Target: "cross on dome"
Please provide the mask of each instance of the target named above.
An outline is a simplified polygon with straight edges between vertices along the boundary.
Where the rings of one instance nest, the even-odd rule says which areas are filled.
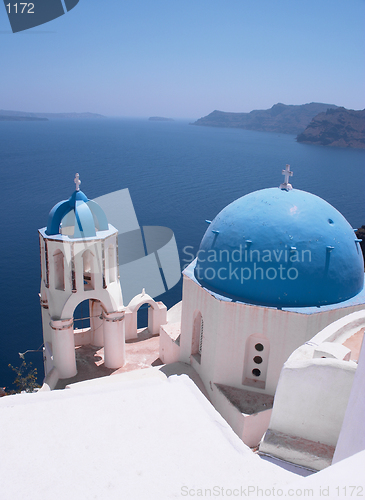
[[[80,186],[81,182],[79,178],[79,173],[76,173],[74,181],[76,185],[76,191],[79,191],[80,190]]]
[[[285,177],[284,183],[283,183],[280,185],[280,189],[287,190],[287,191],[292,189],[292,185],[288,182],[290,176],[293,176],[293,172],[291,171],[290,170],[290,165],[287,164],[285,169],[282,170],[282,173]]]

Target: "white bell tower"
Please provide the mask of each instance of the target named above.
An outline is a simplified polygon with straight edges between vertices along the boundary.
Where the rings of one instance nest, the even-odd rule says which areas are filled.
[[[86,197],[79,187],[81,182],[77,173],[75,178],[76,190],[69,199],[57,203],[50,212],[47,226],[39,230],[41,267],[41,300],[45,361],[45,376],[53,369],[56,377],[62,379],[72,377],[77,374],[75,354],[74,310],[82,301],[89,300],[90,326],[82,332],[84,343],[100,346],[104,346],[104,363],[109,368],[119,368],[125,364],[124,308],[118,273],[118,244],[117,239],[118,231],[108,223],[105,214],[98,204]]]

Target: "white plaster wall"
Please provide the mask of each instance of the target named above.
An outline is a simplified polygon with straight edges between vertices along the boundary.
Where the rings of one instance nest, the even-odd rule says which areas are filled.
[[[179,361],[180,357],[180,346],[175,342],[174,338],[176,337],[175,333],[179,330],[180,332],[180,323],[176,323],[174,324],[170,324],[164,325],[160,327],[159,352],[159,356],[161,360],[164,364],[171,364]]]
[[[343,423],[334,456],[333,463],[340,461],[348,457],[365,449],[365,342],[363,340],[357,368]],[[361,327],[365,325],[365,311],[353,314],[348,317],[353,322],[362,321]]]
[[[356,369],[356,363],[349,361],[343,361],[331,358],[317,358],[310,360],[300,360],[289,362],[283,368],[275,396],[274,405],[269,427],[272,432],[276,431],[332,446],[336,445],[343,420]]]
[[[167,311],[167,322],[170,323],[179,323],[181,324],[182,301],[180,301]]]
[[[87,345],[91,344],[92,337],[92,333],[91,328],[84,328],[82,329],[74,330],[74,338],[75,346],[80,346]]]
[[[272,411],[271,409],[250,415],[244,414],[227,399],[221,391],[214,385],[213,390],[214,407],[229,424],[234,431],[248,447],[253,447],[257,446],[268,427]]]

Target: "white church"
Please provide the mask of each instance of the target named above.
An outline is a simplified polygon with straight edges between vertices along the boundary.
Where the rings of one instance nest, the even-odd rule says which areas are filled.
[[[310,473],[321,471],[306,478],[307,484],[318,485],[323,477],[338,478],[340,488],[349,469],[365,461],[365,347],[361,348],[365,326],[364,263],[360,245],[353,228],[335,208],[315,195],[293,188],[289,182],[292,172],[287,164],[282,185],[248,194],[230,204],[210,221],[195,260],[183,271],[183,300],[168,311],[162,302],[154,302],[147,289],[124,304],[119,272],[117,230],[109,223],[101,207],[81,192],[78,173],[75,179],[76,189],[69,199],[58,203],[50,212],[47,226],[39,230],[41,257],[41,302],[44,343],[45,379],[42,389],[35,394],[22,396],[37,398],[45,407],[47,401],[65,405],[65,409],[78,404],[74,396],[100,398],[101,405],[93,406],[100,423],[105,411],[115,436],[113,405],[123,407],[122,428],[133,434],[134,421],[163,409],[160,419],[172,414],[162,427],[156,424],[154,431],[168,447],[163,436],[167,432],[173,445],[174,467],[162,459],[164,448],[155,456],[156,462],[163,461],[168,479],[161,480],[168,494],[150,498],[173,498],[172,479],[186,485],[191,496],[199,495],[197,469],[185,477],[185,454],[196,453],[196,460],[210,460],[210,448],[225,435],[227,452],[233,471],[243,465],[235,454],[239,449],[252,478],[264,477],[285,486],[300,477],[286,470],[290,466]],[[137,339],[137,311],[145,303],[150,305],[148,325],[150,335],[159,335],[159,356],[163,366],[72,384],[64,391],[53,391],[58,381],[71,378],[77,374],[75,346],[88,344],[103,347],[105,367],[117,370],[126,364],[125,341]],[[84,300],[89,301],[90,328],[74,329],[74,310]],[[221,476],[213,464],[205,483]],[[139,404],[122,405],[133,391]],[[183,443],[174,430],[176,426],[184,433]],[[127,470],[134,467],[127,458],[123,462]],[[216,456],[221,472],[230,475]],[[169,369],[181,376],[165,376]],[[200,409],[190,413],[198,400]],[[104,493],[96,498],[115,498]],[[180,401],[186,405],[176,413]],[[84,416],[92,421],[92,413]]]

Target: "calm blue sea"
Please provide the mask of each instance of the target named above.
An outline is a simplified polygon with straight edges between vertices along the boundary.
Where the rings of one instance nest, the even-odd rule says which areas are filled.
[[[196,252],[206,228],[205,219],[213,219],[218,212],[232,201],[252,191],[279,185],[282,181],[281,171],[288,162],[295,174],[291,180],[294,187],[311,192],[323,198],[336,207],[355,228],[365,224],[365,151],[351,150],[297,144],[294,136],[250,131],[190,126],[186,121],[164,122],[127,119],[103,119],[96,121],[0,122],[1,220],[0,265],[1,286],[0,293],[1,340],[0,361],[0,386],[9,386],[15,378],[7,364],[20,365],[19,352],[38,348],[42,343],[41,315],[38,295],[40,283],[40,267],[37,229],[46,225],[49,210],[59,201],[68,198],[74,190],[73,180],[76,172],[80,172],[81,188],[90,199],[123,188],[129,188],[140,225],[159,225],[169,227],[174,231],[182,260],[189,258],[182,248],[190,245]],[[160,298],[169,307],[181,299],[181,282]],[[25,358],[38,368],[41,380],[43,372],[42,353],[28,353]]]

